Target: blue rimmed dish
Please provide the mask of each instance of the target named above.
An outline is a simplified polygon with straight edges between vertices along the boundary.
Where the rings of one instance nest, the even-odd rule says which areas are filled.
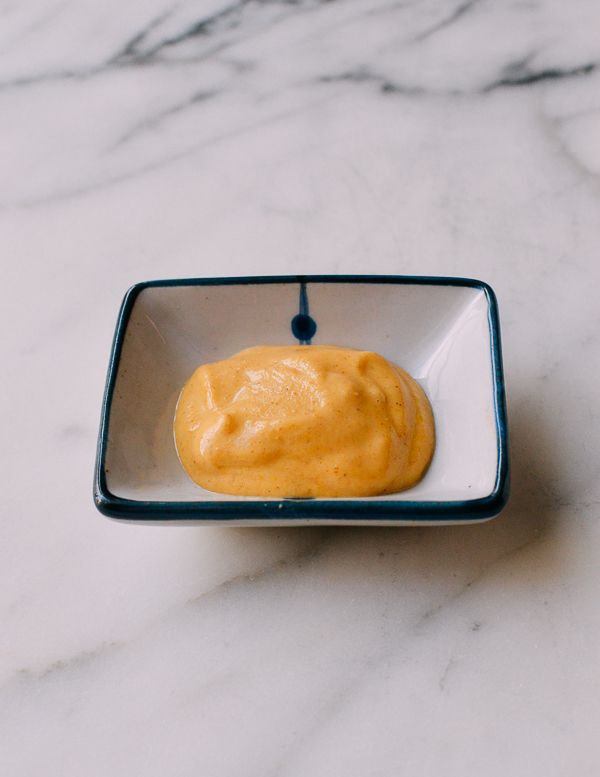
[[[506,413],[498,309],[494,291],[483,281],[451,277],[337,276],[277,276],[148,281],[133,286],[126,294],[118,317],[102,408],[94,486],[95,504],[106,516],[135,523],[273,525],[314,524],[366,524],[411,525],[462,523],[486,520],[500,512],[508,497],[509,468]],[[435,413],[437,442],[432,464],[421,482],[405,492],[375,497],[344,499],[271,499],[229,496],[206,491],[190,480],[178,461],[171,429],[177,398],[183,384],[198,365],[224,358],[248,346],[298,342],[332,344],[377,351],[409,372],[424,386]]]

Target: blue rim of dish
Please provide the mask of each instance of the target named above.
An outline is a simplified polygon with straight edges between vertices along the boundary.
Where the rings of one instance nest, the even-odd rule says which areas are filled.
[[[217,522],[296,521],[359,522],[363,523],[383,521],[436,523],[463,521],[481,521],[498,514],[506,504],[509,493],[509,465],[506,397],[502,358],[498,303],[493,289],[485,282],[471,278],[432,276],[362,275],[290,275],[156,280],[137,283],[128,290],[121,305],[112,346],[102,407],[94,480],[94,501],[99,511],[109,517],[131,522],[177,522],[196,521]],[[313,499],[222,501],[148,501],[124,499],[113,494],[108,490],[105,467],[111,406],[127,324],[136,299],[144,289],[163,287],[273,284],[301,284],[324,283],[348,283],[453,286],[477,288],[485,294],[488,306],[498,458],[494,488],[488,496],[470,500],[418,501],[338,499],[328,500]]]

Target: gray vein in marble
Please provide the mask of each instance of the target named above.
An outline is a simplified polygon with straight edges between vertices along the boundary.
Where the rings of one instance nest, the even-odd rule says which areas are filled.
[[[395,93],[409,96],[427,94],[426,90],[419,87],[401,84],[393,82],[385,77],[372,71],[365,67],[360,67],[354,70],[346,71],[341,73],[332,75],[326,75],[319,78],[318,81],[325,84],[332,83],[341,83],[346,82],[356,84],[360,84],[369,83],[377,85],[379,89],[382,93]]]
[[[124,643],[112,641],[110,642],[103,642],[95,648],[91,650],[79,652],[67,658],[55,661],[46,667],[40,670],[33,670],[26,668],[22,668],[16,671],[16,676],[22,680],[37,681],[44,680],[59,673],[74,671],[87,667],[101,657],[115,650],[124,646]],[[13,678],[9,678],[8,682]]]
[[[528,57],[511,63],[504,68],[502,76],[497,80],[484,87],[483,91],[488,92],[498,88],[527,86],[546,81],[553,81],[589,75],[597,69],[599,63],[591,62],[568,68],[551,67],[536,69],[529,67],[529,63],[532,57]]]
[[[541,112],[538,115],[547,138],[554,145],[555,149],[563,160],[567,162],[577,175],[579,179],[597,188],[600,184],[600,174],[585,166],[581,159],[573,153],[564,141],[561,135],[561,126],[562,122],[560,118],[556,119]]]
[[[450,672],[456,663],[456,659],[451,656],[442,673],[438,682],[438,686],[443,693],[446,689],[446,684],[447,678]]]
[[[419,43],[431,37],[442,30],[446,29],[472,10],[478,4],[479,0],[465,0],[444,18],[419,34],[411,40],[414,43]]]
[[[172,10],[155,19],[141,31],[130,39],[123,49],[114,56],[114,61],[119,63],[130,61],[143,62],[156,58],[167,49],[171,49],[198,38],[206,38],[233,31],[243,26],[245,9],[252,7],[277,7],[293,9],[292,13],[296,13],[300,10],[310,10],[333,0],[319,0],[309,3],[298,0],[238,0],[202,18],[183,28],[179,33],[162,39],[146,48],[142,47],[149,33],[155,29],[172,14]],[[184,60],[197,62],[214,55],[231,45],[232,41],[225,41],[199,56]],[[270,19],[268,24],[272,26],[277,20]],[[284,15],[283,19],[288,18],[289,13]]]
[[[145,26],[131,37],[122,47],[117,53],[110,58],[109,63],[121,64],[123,62],[128,62],[139,58],[138,48],[144,41],[150,32],[157,28],[172,15],[174,8],[166,10],[152,18]]]
[[[181,151],[172,154],[156,161],[119,175],[112,176],[104,180],[80,187],[74,187],[60,191],[55,194],[29,198],[0,204],[0,212],[13,208],[20,208],[27,209],[47,205],[54,205],[77,197],[91,194],[108,189],[116,185],[151,174],[185,158],[195,155],[200,151],[230,140],[246,133],[251,132],[273,123],[279,122],[303,113],[311,107],[327,102],[328,97],[321,97],[298,107],[282,111],[256,122],[212,136]]]
[[[244,7],[248,5],[249,0],[239,0],[237,2],[230,4],[208,16],[202,18],[172,37],[166,38],[146,51],[141,52],[137,55],[146,58],[155,56],[164,49],[176,46],[196,37],[207,36],[218,31],[236,29],[241,23],[241,17]]]
[[[176,5],[151,18],[144,27],[129,38],[118,51],[106,60],[92,67],[58,70],[9,79],[0,82],[0,90],[31,86],[41,83],[74,79],[83,79],[107,72],[117,67],[139,66],[156,59],[162,66],[169,63],[159,60],[156,55],[166,48],[173,47],[195,37],[206,36],[221,29],[228,29],[238,26],[234,23],[224,27],[219,26],[220,21],[240,13],[251,0],[241,0],[196,22],[177,35],[161,40],[144,51],[143,44],[150,33],[157,29],[173,15]],[[201,57],[191,60],[195,62],[210,57],[224,46],[220,46]],[[289,4],[284,0],[277,0],[284,5]]]
[[[0,205],[0,212],[14,207],[26,209],[47,205],[52,205],[64,202],[79,196],[86,196],[141,177],[159,170],[175,162],[194,154],[200,146],[196,145],[191,148],[165,157],[155,162],[141,166],[132,171],[110,177],[104,180],[86,185],[66,189],[53,194],[34,197]]]
[[[79,70],[69,69],[53,71],[9,79],[4,81],[0,81],[0,91],[10,90],[25,87],[34,86],[40,84],[66,80],[83,80],[103,72],[107,69],[103,66],[91,68],[83,68]]]
[[[247,9],[266,7],[286,8],[290,11],[259,26],[258,31],[286,20],[299,12],[313,11],[329,1],[305,2],[301,0],[238,0],[186,26],[176,34],[165,37],[149,45],[145,45],[151,32],[158,30],[174,13],[176,5],[151,18],[144,27],[129,37],[119,50],[104,62],[92,67],[67,69],[14,78],[0,83],[0,89],[16,88],[51,81],[89,78],[116,68],[145,65],[151,62],[161,66],[168,66],[170,61],[159,57],[164,50],[175,48],[195,38],[212,38],[217,42],[209,51],[177,60],[179,64],[186,62],[198,63],[235,44],[240,38],[219,40],[219,35],[244,27],[246,38],[257,32],[244,23]],[[495,80],[474,89],[451,88],[439,90],[431,89],[373,72],[368,66],[358,67],[335,74],[326,74],[318,80],[324,82],[345,81],[357,83],[370,81],[379,85],[381,92],[408,95],[452,96],[483,93],[506,87],[522,87],[544,82],[588,75],[597,69],[598,62],[587,62],[567,68],[549,66],[535,70],[530,64],[535,54],[528,55],[506,65]],[[478,4],[479,0],[464,0],[447,16],[419,34],[408,43],[421,42],[460,20]]]
[[[565,69],[555,68],[544,68],[537,70],[528,67],[531,56],[505,66],[499,79],[474,89],[430,89],[407,83],[403,83],[372,71],[367,67],[361,67],[340,73],[321,76],[318,80],[323,83],[347,82],[357,84],[371,83],[376,85],[382,94],[397,94],[403,96],[420,96],[441,97],[476,96],[504,88],[534,86],[541,82],[583,77],[591,74],[597,70],[598,64],[594,62]]]
[[[219,93],[213,90],[202,90],[192,94],[191,96],[160,111],[152,115],[140,122],[134,125],[124,133],[107,149],[105,153],[109,153],[143,133],[158,127],[166,120],[181,113],[188,108],[211,99]]]
[[[114,650],[125,647],[132,642],[142,639],[157,626],[170,617],[175,617],[184,609],[201,606],[216,598],[227,594],[237,587],[253,583],[288,571],[292,568],[300,569],[317,559],[323,552],[328,539],[332,534],[332,529],[323,529],[318,534],[315,541],[292,556],[278,559],[271,564],[250,573],[236,575],[222,581],[198,595],[161,613],[153,622],[148,624],[126,643],[121,641],[102,642],[92,649],[78,652],[71,656],[54,661],[44,668],[37,670],[26,668],[20,668],[1,685],[0,690],[17,677],[30,680],[40,680],[59,672],[68,672],[90,664]]]
[[[534,536],[517,546],[506,551],[494,559],[479,572],[468,579],[460,590],[445,599],[439,604],[425,611],[413,625],[413,630],[417,631],[426,624],[430,623],[448,604],[453,603],[469,592],[471,588],[487,576],[489,572],[506,561],[521,553],[541,541],[546,533],[536,530]],[[478,631],[476,627],[473,631]]]
[[[293,765],[296,754],[301,754],[313,737],[322,732],[324,726],[334,718],[338,711],[344,708],[344,703],[361,687],[370,679],[380,666],[397,658],[399,647],[397,640],[390,645],[386,645],[365,662],[364,666],[349,679],[345,679],[335,688],[305,731],[298,736],[277,763],[269,770],[268,774],[279,777],[285,773],[285,769]],[[417,636],[423,626],[430,623],[451,604],[456,602],[473,590],[473,586],[482,580],[499,565],[528,549],[540,540],[543,535],[536,530],[535,536],[495,558],[478,573],[467,580],[457,591],[443,599],[438,605],[427,610],[413,622],[407,631]],[[442,673],[438,685],[445,686],[448,672],[456,662],[451,656]],[[476,628],[471,627],[470,631],[477,632],[480,626]]]
[[[252,583],[276,575],[293,566],[297,569],[303,568],[307,562],[311,563],[323,553],[328,539],[332,534],[332,529],[322,529],[315,542],[289,558],[279,559],[263,568],[252,573],[237,575],[221,582],[217,585],[186,601],[184,606],[194,606],[204,602],[209,598],[228,592],[233,588],[241,584]]]

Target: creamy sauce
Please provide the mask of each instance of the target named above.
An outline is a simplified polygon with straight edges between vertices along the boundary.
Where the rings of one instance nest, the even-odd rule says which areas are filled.
[[[199,367],[184,386],[179,399],[174,422],[175,439],[180,461],[191,478],[206,489],[229,494],[271,497],[341,497],[364,496],[400,491],[417,483],[428,467],[434,448],[434,424],[430,405],[421,387],[404,371],[376,353],[331,346],[272,346],[250,348],[224,360]]]

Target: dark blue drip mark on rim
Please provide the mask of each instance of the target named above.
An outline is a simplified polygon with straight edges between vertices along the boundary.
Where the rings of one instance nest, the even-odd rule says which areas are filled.
[[[301,345],[310,345],[311,341],[317,330],[317,325],[313,318],[309,315],[309,306],[307,290],[305,282],[301,282],[300,286],[299,307],[299,313],[292,319],[291,324],[292,333]]]

